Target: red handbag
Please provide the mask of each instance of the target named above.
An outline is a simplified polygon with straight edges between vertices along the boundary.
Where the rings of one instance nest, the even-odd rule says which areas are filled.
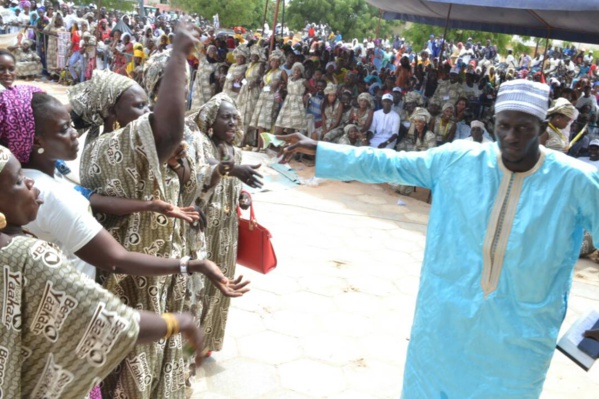
[[[237,206],[239,232],[238,239],[237,264],[247,267],[255,271],[265,274],[274,269],[277,265],[277,260],[275,252],[271,242],[272,237],[270,232],[256,221],[252,200],[250,207],[250,219],[242,219],[241,207]],[[250,194],[244,191],[248,195]]]

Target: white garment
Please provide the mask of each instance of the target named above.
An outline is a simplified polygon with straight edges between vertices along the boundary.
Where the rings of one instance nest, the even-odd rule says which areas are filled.
[[[488,139],[483,135],[482,140],[482,144],[487,143],[493,142],[492,141]],[[473,142],[474,140],[472,136],[470,136],[462,140],[469,141]]]
[[[576,103],[576,108],[579,109],[586,105],[590,105],[591,107],[591,112],[595,112],[598,108],[598,104],[595,95],[592,94],[588,96],[590,97],[585,97],[584,92],[578,99]]]
[[[372,124],[370,129],[373,133],[373,137],[370,141],[370,146],[376,148],[382,143],[388,140],[393,135],[399,133],[400,117],[395,111],[392,110],[385,115],[384,110],[379,110],[375,112],[374,111]],[[393,148],[395,143],[390,143],[384,148]]]
[[[515,61],[515,57],[511,54],[509,54],[506,58],[505,63],[506,63],[508,68],[517,68],[516,62]]]
[[[599,160],[595,161],[591,161],[589,157],[581,157],[577,159],[593,166],[599,171]]]
[[[72,26],[78,19],[76,15],[71,13],[71,14],[66,15],[64,18],[65,28],[66,26],[67,31],[70,31]]]
[[[26,176],[35,180],[35,186],[41,190],[40,198],[45,202],[40,207],[36,220],[28,224],[25,228],[40,239],[56,244],[63,252],[73,267],[89,277],[95,280],[96,271],[95,267],[78,258],[75,253],[92,240],[103,228],[97,220],[91,214],[89,201],[74,189],[74,185],[58,174],[53,178],[38,170],[24,169],[23,172]]]

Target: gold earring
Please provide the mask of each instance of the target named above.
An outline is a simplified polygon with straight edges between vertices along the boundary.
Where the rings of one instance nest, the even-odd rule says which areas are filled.
[[[113,124],[113,130],[117,130],[120,129],[120,125],[118,121],[115,121]]]
[[[42,154],[46,151],[41,147],[37,149],[37,153],[40,154]]]
[[[7,223],[6,218],[4,214],[0,212],[0,230],[4,229],[7,225]]]

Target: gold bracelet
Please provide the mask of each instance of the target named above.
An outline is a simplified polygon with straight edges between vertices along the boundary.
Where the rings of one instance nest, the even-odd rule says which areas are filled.
[[[228,166],[224,166],[222,167],[226,170],[225,171],[224,173],[221,173],[220,168],[221,164],[219,163],[216,167],[216,169],[218,174],[221,178],[225,178],[229,177],[230,169]]]
[[[167,339],[179,333],[180,331],[180,326],[178,321],[172,313],[165,313],[161,315],[161,316],[166,323],[167,330],[166,334],[163,338]]]

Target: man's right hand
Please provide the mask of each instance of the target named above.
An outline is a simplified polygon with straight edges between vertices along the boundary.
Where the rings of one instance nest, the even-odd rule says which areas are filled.
[[[288,145],[282,148],[283,159],[279,163],[287,163],[295,153],[301,153],[309,155],[315,155],[318,142],[299,133],[292,133],[294,134],[282,135],[276,135],[277,138],[286,142]]]

